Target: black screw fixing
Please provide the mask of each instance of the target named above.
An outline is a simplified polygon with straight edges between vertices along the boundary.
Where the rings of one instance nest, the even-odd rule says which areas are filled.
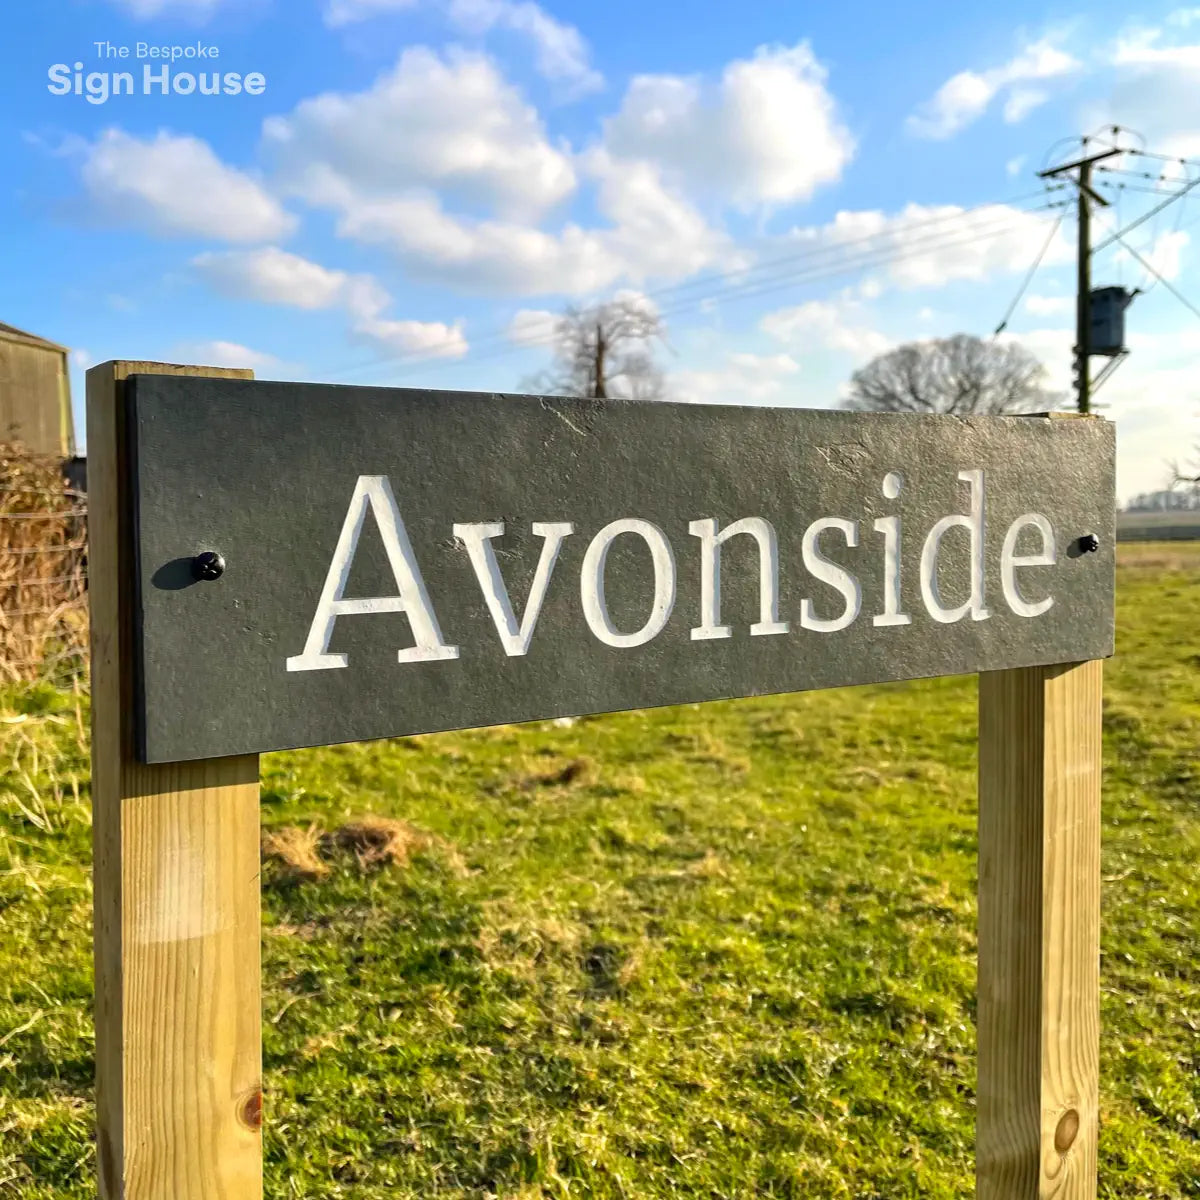
[[[1078,541],[1080,551],[1084,553],[1092,553],[1098,551],[1100,545],[1098,537],[1094,534],[1089,533],[1081,536]]]
[[[201,581],[215,581],[221,577],[225,568],[225,561],[222,555],[216,552],[206,551],[196,556],[192,562],[192,573],[195,579]]]

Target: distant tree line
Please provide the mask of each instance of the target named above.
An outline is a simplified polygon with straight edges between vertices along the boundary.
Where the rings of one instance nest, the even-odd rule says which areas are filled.
[[[1200,489],[1193,486],[1185,489],[1177,488],[1163,489],[1138,495],[1129,500],[1125,507],[1126,512],[1184,511],[1200,511]]]

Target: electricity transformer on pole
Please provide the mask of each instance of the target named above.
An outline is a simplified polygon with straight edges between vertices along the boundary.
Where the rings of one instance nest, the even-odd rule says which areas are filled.
[[[1078,222],[1075,367],[1078,412],[1089,413],[1092,395],[1129,353],[1124,344],[1124,311],[1143,288],[1129,290],[1122,286],[1092,288],[1091,265],[1092,255],[1118,244],[1197,316],[1200,312],[1140,251],[1127,242],[1124,236],[1200,186],[1200,174],[1192,175],[1190,169],[1200,165],[1193,161],[1114,144],[1121,133],[1133,132],[1116,125],[1109,127],[1112,143],[1093,135],[1082,138],[1082,156],[1038,173],[1041,180],[1067,178],[1076,186]],[[1144,176],[1156,185],[1169,182],[1182,185],[1158,204],[1122,228],[1111,230],[1098,246],[1091,246],[1092,205],[1109,207],[1109,202],[1095,188],[1111,181],[1100,181],[1093,187],[1093,168],[1098,172],[1117,175]],[[1157,175],[1099,163],[1123,155],[1140,156],[1185,167],[1184,178],[1167,179],[1164,166]],[[1090,372],[1090,359],[1097,355],[1109,360],[1093,381]],[[1087,153],[1089,141],[1101,147],[1096,153]],[[1127,185],[1117,183],[1118,192]]]
[[[1075,181],[1077,186],[1078,218],[1076,329],[1076,344],[1074,348],[1076,369],[1077,406],[1079,413],[1088,413],[1090,409],[1091,383],[1090,376],[1091,332],[1091,283],[1090,202],[1107,207],[1109,202],[1091,187],[1091,171],[1095,163],[1123,153],[1120,148],[1108,148],[1099,152],[1038,173],[1040,178],[1047,179],[1078,172]]]

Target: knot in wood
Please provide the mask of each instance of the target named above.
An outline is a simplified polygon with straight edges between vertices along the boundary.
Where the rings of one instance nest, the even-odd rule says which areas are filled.
[[[1067,1152],[1077,1137],[1080,1125],[1080,1118],[1077,1110],[1072,1108],[1067,1110],[1060,1118],[1055,1131],[1054,1140],[1055,1147],[1058,1153],[1063,1154]]]
[[[241,1101],[238,1107],[238,1118],[242,1125],[255,1132],[261,1130],[263,1115],[263,1093],[261,1087],[256,1087]]]

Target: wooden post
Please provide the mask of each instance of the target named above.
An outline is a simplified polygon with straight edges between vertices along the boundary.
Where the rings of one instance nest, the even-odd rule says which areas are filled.
[[[133,541],[123,380],[135,372],[252,378],[252,372],[111,361],[87,372],[89,488],[89,582],[91,615],[97,1148],[101,1200],[257,1200],[261,1195],[261,1108],[259,787],[258,756],[147,766],[133,754],[132,686]]]
[[[981,1200],[1091,1200],[1096,1196],[1098,1105],[1101,712],[1102,662],[981,673],[979,692],[979,912],[977,1197]]]

